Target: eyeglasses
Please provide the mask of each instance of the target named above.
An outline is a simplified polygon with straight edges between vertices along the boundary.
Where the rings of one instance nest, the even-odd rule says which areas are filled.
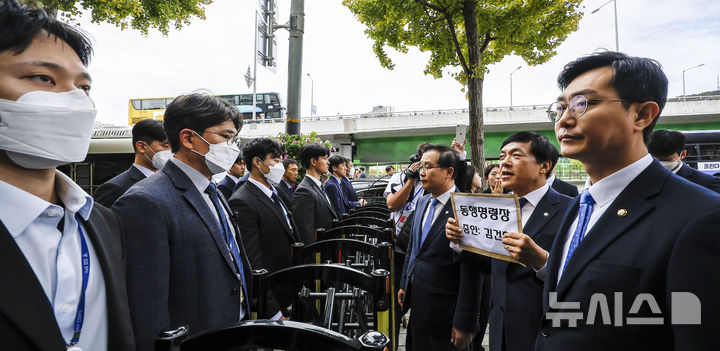
[[[220,136],[226,139],[226,143],[231,146],[237,146],[240,138],[239,135],[236,135],[232,136],[226,133],[215,132],[206,130],[205,132],[215,134]]]
[[[559,102],[555,102],[550,105],[547,111],[547,113],[549,120],[555,123],[563,116],[565,109],[569,110],[570,116],[577,118],[582,117],[587,111],[588,105],[597,104],[603,102],[619,102],[628,103],[628,100],[618,99],[588,99],[582,95],[575,95],[570,100],[568,104],[563,104]]]
[[[438,168],[446,168],[448,167],[440,166],[434,166],[422,165],[418,168],[418,172],[426,172],[431,169]]]

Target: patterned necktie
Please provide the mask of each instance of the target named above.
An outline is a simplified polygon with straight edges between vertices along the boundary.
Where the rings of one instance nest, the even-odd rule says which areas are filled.
[[[428,210],[426,219],[422,229],[420,241],[420,245],[422,245],[429,232],[431,227],[432,227],[434,214],[435,214],[435,207],[438,202],[439,204],[439,202],[436,198],[432,198],[431,203]]]
[[[277,194],[273,191],[271,198],[275,204],[278,208],[281,214],[285,216],[289,228],[292,228],[289,217],[289,212],[287,212],[282,204],[282,203]]]
[[[245,277],[242,260],[240,256],[238,247],[232,237],[232,233],[230,229],[229,224],[220,204],[216,185],[211,181],[205,191],[210,197],[213,204],[217,212],[222,235],[224,240],[238,271],[242,278],[243,288],[245,288]]]
[[[578,223],[571,240],[566,259],[563,268],[563,273],[566,268],[574,252],[584,237],[593,210],[594,200],[587,189],[584,189],[580,196],[580,201],[578,219]]]

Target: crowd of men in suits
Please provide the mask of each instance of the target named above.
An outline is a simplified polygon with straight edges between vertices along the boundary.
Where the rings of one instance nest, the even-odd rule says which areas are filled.
[[[1,0],[0,9],[0,261],[0,342],[8,350],[152,350],[157,334],[186,324],[195,333],[250,318],[251,269],[279,270],[290,265],[290,245],[295,242],[313,243],[316,228],[330,228],[332,220],[363,204],[351,186],[352,162],[317,143],[304,146],[297,161],[285,158],[282,146],[272,138],[258,138],[238,149],[238,135],[243,119],[226,100],[202,94],[181,95],[167,107],[163,122],[142,121],[133,128],[134,165],[99,188],[95,200],[55,167],[85,159],[96,112],[88,96],[92,81],[86,68],[93,50],[86,34],[16,0]],[[484,175],[495,194],[510,191],[520,197],[522,232],[505,234],[501,242],[510,255],[524,266],[466,252],[456,245],[463,235],[453,215],[450,193],[481,190],[475,169],[466,165],[462,145],[422,144],[415,162],[406,171],[394,173],[385,193],[397,230],[399,306],[412,309],[410,324],[412,350],[456,350],[470,347],[489,319],[491,350],[696,350],[720,348],[720,274],[714,267],[720,264],[720,198],[716,180],[701,176],[683,164],[682,140],[673,132],[652,131],[667,97],[667,80],[657,61],[604,51],[570,62],[557,79],[562,92],[548,110],[563,155],[581,161],[590,175],[581,194],[551,175],[559,154],[547,138],[535,132],[519,132],[503,141],[499,165]],[[597,312],[605,322],[613,310],[613,323],[594,322],[582,318],[554,323],[559,312],[592,311],[598,293],[604,294],[608,313]],[[681,312],[671,306],[678,291],[697,297],[698,323],[671,319]],[[273,295],[265,318],[283,319],[289,316],[290,291]],[[634,317],[663,317],[645,325],[630,322],[629,313]],[[629,305],[639,296],[649,303],[644,309]],[[299,165],[306,173],[296,186]]]

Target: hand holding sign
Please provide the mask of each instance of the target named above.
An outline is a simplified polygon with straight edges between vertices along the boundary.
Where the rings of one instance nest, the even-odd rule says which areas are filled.
[[[502,241],[505,234],[511,232],[521,232],[520,210],[517,196],[508,194],[474,194],[452,193],[451,197],[456,221],[448,221],[446,228],[446,236],[453,241],[459,242],[462,249],[495,258],[522,264],[510,255],[504,246]],[[461,235],[457,235],[459,230]]]

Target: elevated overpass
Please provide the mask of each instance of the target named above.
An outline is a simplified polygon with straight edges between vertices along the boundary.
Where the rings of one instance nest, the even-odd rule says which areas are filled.
[[[449,144],[454,136],[456,124],[468,124],[468,109],[441,110],[367,113],[362,114],[307,117],[302,119],[301,132],[305,134],[315,131],[321,138],[331,140],[342,155],[351,156],[362,163],[388,163],[403,162],[411,155],[418,144],[424,142],[436,142]],[[554,139],[553,125],[546,116],[547,105],[530,105],[507,107],[490,107],[484,109],[486,156],[497,157],[500,144],[506,137],[516,131],[531,130],[542,133]],[[670,99],[667,103],[656,128],[683,130],[720,130],[720,96],[704,96],[700,97],[687,97],[686,101],[679,99]],[[115,149],[126,142],[119,140],[130,138],[130,127],[106,127],[95,131],[90,151],[103,152]],[[246,123],[239,134],[244,139],[276,135],[285,131],[284,121],[268,119]],[[132,146],[128,143],[124,149],[132,150]]]

